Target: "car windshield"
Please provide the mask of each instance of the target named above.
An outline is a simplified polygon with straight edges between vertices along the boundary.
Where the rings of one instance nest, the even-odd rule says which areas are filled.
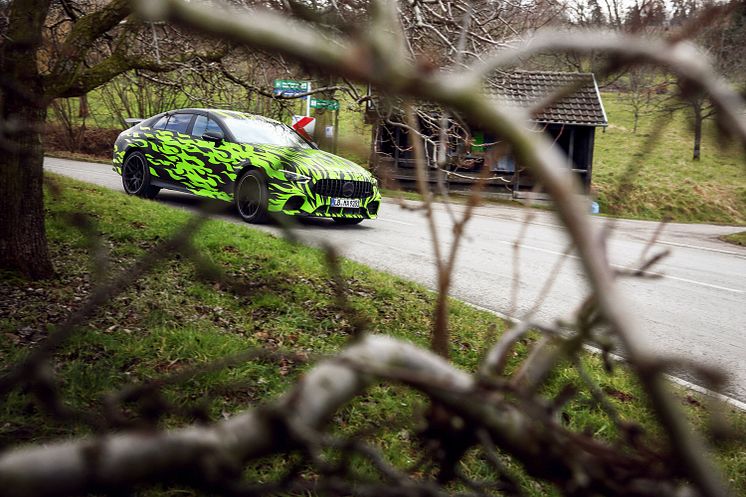
[[[294,131],[290,128],[280,123],[275,123],[259,119],[242,119],[227,117],[223,120],[238,142],[243,143],[272,145],[308,149],[313,148]]]

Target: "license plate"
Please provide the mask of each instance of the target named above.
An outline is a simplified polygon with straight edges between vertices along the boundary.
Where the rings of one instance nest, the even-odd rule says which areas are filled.
[[[331,207],[352,208],[360,208],[360,199],[336,198],[331,198]]]

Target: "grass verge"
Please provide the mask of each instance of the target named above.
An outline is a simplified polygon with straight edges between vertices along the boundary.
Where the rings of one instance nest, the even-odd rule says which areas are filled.
[[[668,217],[675,222],[699,222],[733,224],[746,224],[746,156],[737,145],[725,146],[713,121],[705,121],[701,161],[692,161],[693,132],[684,112],[677,112],[661,123],[657,122],[661,114],[648,114],[641,117],[637,133],[633,133],[632,113],[625,106],[624,97],[617,94],[603,94],[603,101],[608,115],[609,127],[604,131],[597,129],[596,136],[593,181],[603,213],[621,217],[658,220]],[[640,154],[647,141],[657,133],[661,133],[648,154]]]
[[[742,246],[746,246],[746,231],[741,232],[723,236],[722,239],[727,242]]]
[[[104,394],[131,383],[155,379],[253,348],[276,350],[290,349],[309,357],[333,353],[346,343],[352,324],[335,306],[331,280],[321,252],[258,231],[220,221],[209,221],[194,239],[195,246],[230,275],[245,282],[241,291],[204,278],[189,261],[175,256],[108,303],[53,358],[62,393],[69,405],[93,413],[102,412]],[[4,273],[0,281],[0,363],[11,365],[79,305],[92,289],[92,265],[83,236],[68,223],[71,214],[85,212],[95,221],[113,271],[125,271],[136,258],[178,229],[189,218],[187,212],[53,175],[62,192],[47,201],[47,221],[51,252],[58,274],[54,280],[29,283]],[[181,409],[159,421],[167,427],[195,420],[191,408],[198,405],[214,420],[281,394],[309,365],[282,355],[278,358],[249,360],[234,367],[195,376],[165,391],[168,400]],[[434,295],[423,287],[349,261],[342,261],[342,275],[353,307],[370,322],[370,330],[427,345]],[[351,432],[370,426],[378,427],[373,440],[396,465],[412,464],[420,449],[401,424],[410,418],[415,425],[427,402],[403,387],[380,384],[340,412],[332,421],[336,431]],[[23,392],[15,392],[0,405],[0,447],[85,433],[84,426],[52,420]],[[457,366],[473,372],[488,346],[506,326],[492,315],[454,301],[450,310],[453,361]],[[656,440],[660,433],[637,383],[621,366],[613,376],[606,373],[599,357],[588,355],[581,360],[600,387],[608,393],[623,418],[640,423],[649,438]],[[566,405],[562,420],[570,428],[612,440],[617,429],[586,391],[575,370],[568,365],[557,370],[544,389],[549,398],[569,384],[579,387],[579,393]],[[714,456],[738,493],[746,492],[746,454],[739,444],[719,444]],[[282,472],[287,461],[279,456],[250,466],[247,475],[264,482]],[[707,418],[703,400],[694,394],[678,392],[682,407],[700,428]],[[463,468],[469,474],[482,475],[489,471],[484,461],[468,456]],[[746,415],[729,409],[727,415],[740,433],[746,432]],[[524,358],[534,339],[519,342],[510,367]],[[527,486],[531,495],[554,495],[548,485],[532,483]],[[127,415],[138,417],[136,405]]]

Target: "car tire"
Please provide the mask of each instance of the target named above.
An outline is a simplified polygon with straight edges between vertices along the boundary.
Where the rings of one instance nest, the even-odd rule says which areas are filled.
[[[124,189],[127,194],[138,196],[145,198],[152,199],[158,194],[160,188],[150,184],[151,178],[149,165],[144,155],[140,152],[133,152],[126,158],[122,168],[122,184]]]
[[[236,184],[234,197],[234,201],[239,214],[245,222],[257,224],[264,223],[269,220],[268,205],[268,192],[265,179],[262,173],[257,170],[251,170],[239,178]]]
[[[362,218],[333,218],[334,222],[340,225],[356,225],[361,223],[364,219]]]

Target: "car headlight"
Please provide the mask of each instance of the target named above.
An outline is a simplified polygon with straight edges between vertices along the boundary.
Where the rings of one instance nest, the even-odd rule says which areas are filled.
[[[280,170],[279,172],[283,173],[288,180],[300,183],[304,183],[309,182],[311,178],[293,171],[285,170]]]

